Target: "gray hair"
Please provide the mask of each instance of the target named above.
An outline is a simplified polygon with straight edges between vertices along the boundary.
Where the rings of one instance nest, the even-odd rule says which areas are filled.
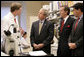
[[[49,11],[46,9],[42,8],[39,10],[43,10],[44,12],[44,14],[47,18],[49,14]]]

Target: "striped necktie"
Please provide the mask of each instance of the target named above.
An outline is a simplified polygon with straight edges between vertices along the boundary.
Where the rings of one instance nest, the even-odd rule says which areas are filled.
[[[16,18],[14,18],[14,22],[16,23]]]
[[[61,32],[62,32],[64,24],[64,20],[62,20],[61,27]]]
[[[78,18],[75,25],[74,32],[76,30],[78,23],[79,18],[80,19],[78,16]]]

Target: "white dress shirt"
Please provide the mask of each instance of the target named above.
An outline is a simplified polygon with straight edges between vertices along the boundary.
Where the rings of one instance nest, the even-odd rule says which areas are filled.
[[[83,15],[81,15],[79,21],[78,19],[78,24],[83,17]]]
[[[45,19],[43,20],[39,20],[39,34],[40,34],[42,27],[44,23]]]
[[[39,20],[39,23],[42,23],[42,27],[43,26],[45,19],[43,20]]]
[[[66,16],[64,19],[64,24],[65,24],[67,20],[69,17],[70,16]]]

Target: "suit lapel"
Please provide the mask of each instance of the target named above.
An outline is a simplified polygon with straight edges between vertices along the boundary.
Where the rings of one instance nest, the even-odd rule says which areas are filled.
[[[37,33],[39,36],[39,21],[37,21],[36,28]]]
[[[61,29],[62,19],[61,17],[60,24],[60,32],[61,34]]]
[[[78,31],[77,31],[82,23],[82,19],[81,19],[78,24],[74,33],[76,34]]]
[[[78,24],[76,30],[74,32],[75,25],[77,21],[78,20],[75,21],[73,26],[72,31],[72,32],[74,36],[77,32],[78,28],[79,28],[82,21],[82,19],[81,19]]]
[[[76,20],[73,25],[72,29],[72,33],[74,36],[75,30],[74,32],[75,25],[77,20]]]
[[[65,23],[63,29],[64,31],[64,28],[68,25],[70,18],[69,16]]]

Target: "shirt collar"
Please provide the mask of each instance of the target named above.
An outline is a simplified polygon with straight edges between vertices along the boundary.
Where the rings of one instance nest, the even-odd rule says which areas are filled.
[[[64,19],[64,24],[66,22],[69,16],[66,16]]]
[[[39,20],[40,24],[42,22],[43,24],[45,20],[46,19],[42,20]]]
[[[83,13],[80,17],[81,20],[83,16]]]
[[[10,12],[9,13],[9,14],[11,18],[15,18],[13,14]]]

